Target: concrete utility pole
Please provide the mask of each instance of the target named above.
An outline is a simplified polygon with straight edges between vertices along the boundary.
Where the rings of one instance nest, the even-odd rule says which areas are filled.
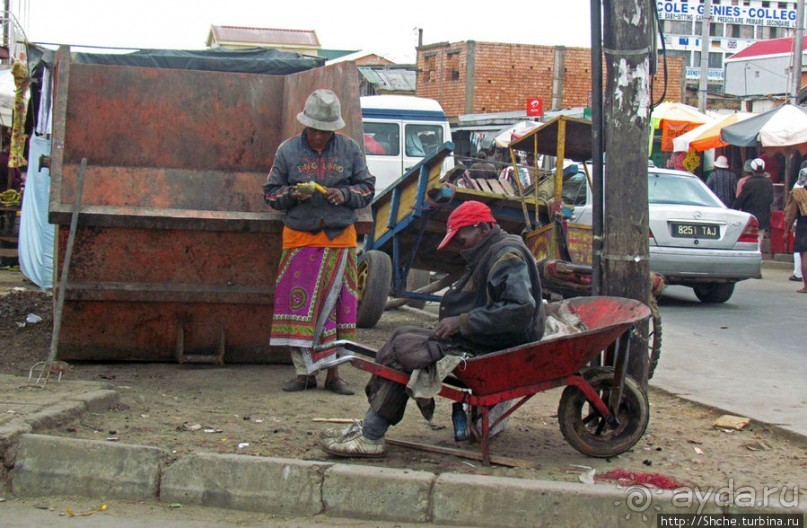
[[[700,77],[698,95],[698,108],[701,113],[706,112],[708,89],[708,72],[710,41],[711,5],[711,0],[704,0],[704,11],[702,21],[701,46]]]
[[[650,54],[653,47],[652,42],[651,21],[654,16],[655,3],[630,0],[603,0],[603,45],[606,67],[606,86],[604,95],[605,117],[605,167],[603,241],[601,260],[602,272],[602,294],[631,298],[647,303],[650,295],[648,229],[648,184],[647,179],[650,108]],[[631,341],[628,371],[643,387],[647,388],[648,350],[647,336],[648,328],[644,324]]]
[[[803,50],[804,22],[804,14],[805,0],[799,0],[797,4],[796,25],[794,35],[794,46],[792,66],[792,84],[790,102],[795,105],[798,105],[798,97],[801,86],[802,58]]]
[[[805,0],[798,0],[797,4],[796,21],[794,36],[793,54],[791,68],[791,91],[789,100],[791,104],[798,105],[799,92],[801,88],[804,26],[804,14]],[[798,172],[796,153],[790,153],[786,157],[784,180],[784,189],[790,189]]]

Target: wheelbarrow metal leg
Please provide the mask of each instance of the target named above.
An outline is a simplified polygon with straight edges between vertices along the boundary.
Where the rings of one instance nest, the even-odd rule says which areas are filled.
[[[617,344],[616,364],[615,365],[613,387],[609,394],[608,407],[612,414],[608,421],[610,426],[615,427],[619,427],[618,413],[622,400],[624,390],[626,371],[630,356],[630,344],[634,329],[632,326],[629,330],[618,339]]]
[[[481,406],[482,433],[480,442],[482,454],[482,461],[484,466],[490,466],[490,433],[489,414],[490,406]]]
[[[607,420],[610,420],[614,417],[609,408],[596,391],[592,387],[590,383],[585,380],[582,376],[572,376],[568,378],[568,385],[572,385],[578,388],[584,395],[589,403],[593,405],[599,414]]]

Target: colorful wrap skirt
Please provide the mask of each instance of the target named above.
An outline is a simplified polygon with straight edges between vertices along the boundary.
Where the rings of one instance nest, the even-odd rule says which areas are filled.
[[[274,297],[274,311],[270,339],[270,346],[288,346],[309,349],[341,339],[354,339],[356,331],[357,283],[356,248],[301,247],[282,250]],[[309,372],[315,371],[334,354],[334,350],[315,351],[309,350],[310,354],[304,354]]]

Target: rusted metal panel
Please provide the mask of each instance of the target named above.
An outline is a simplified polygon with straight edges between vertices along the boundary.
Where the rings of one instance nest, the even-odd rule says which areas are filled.
[[[65,301],[62,328],[59,346],[59,357],[71,360],[160,361],[176,361],[177,331],[180,324],[184,329],[184,351],[190,355],[216,354],[222,327],[226,336],[225,362],[272,362],[288,359],[287,351],[268,347],[268,332],[271,319],[271,303],[260,308],[253,304],[222,304],[163,302]]]
[[[88,160],[75,245],[67,281],[58,348],[59,359],[176,361],[178,349],[189,355],[218,354],[224,342],[224,361],[271,361],[286,357],[284,352],[268,348],[275,276],[280,254],[281,215],[263,202],[262,187],[279,143],[303,129],[295,119],[309,93],[316,88],[332,88],[340,97],[347,127],[343,132],[363,145],[357,70],[354,64],[341,64],[284,76],[209,72],[71,63],[69,49],[62,48],[57,55],[51,173],[50,221],[57,224],[55,272],[60,273],[81,158]],[[359,232],[368,232],[372,223],[369,208],[360,212]]]

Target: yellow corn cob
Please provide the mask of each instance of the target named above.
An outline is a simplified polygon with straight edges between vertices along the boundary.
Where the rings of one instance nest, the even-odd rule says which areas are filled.
[[[298,183],[297,186],[298,189],[304,192],[313,193],[315,190],[323,194],[327,194],[327,189],[321,185],[315,182],[306,182],[304,183]]]

